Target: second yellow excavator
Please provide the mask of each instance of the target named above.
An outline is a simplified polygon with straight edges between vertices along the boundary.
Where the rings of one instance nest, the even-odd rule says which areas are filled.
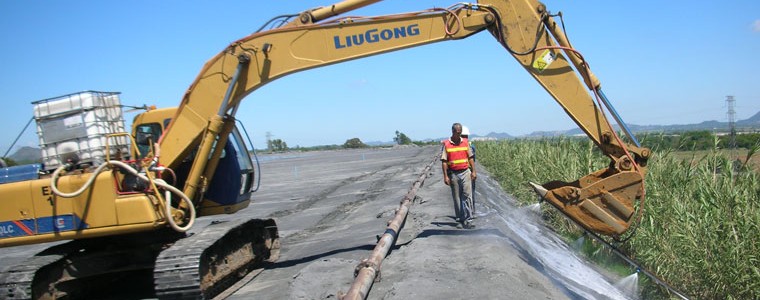
[[[466,38],[487,31],[556,101],[610,160],[609,166],[571,183],[553,182],[534,186],[544,199],[589,231],[617,238],[628,231],[635,213],[635,201],[644,195],[643,182],[650,150],[641,147],[601,92],[601,86],[578,51],[572,47],[560,26],[544,5],[534,0],[485,0],[474,3],[457,3],[448,8],[382,16],[342,18],[338,15],[378,1],[374,0],[349,0],[270,21],[281,26],[259,31],[232,43],[206,63],[176,108],[151,109],[135,117],[131,134],[112,132],[96,138],[105,146],[99,159],[82,160],[82,153],[75,151],[48,155],[60,163],[55,169],[42,169],[40,174],[0,184],[0,247],[70,240],[22,260],[0,266],[0,299],[97,298],[90,289],[126,271],[152,274],[157,298],[212,298],[240,275],[262,263],[276,260],[280,242],[275,221],[256,219],[209,223],[192,235],[185,233],[196,224],[196,216],[232,214],[249,205],[255,173],[242,135],[235,125],[238,106],[247,96],[265,84],[292,73],[406,48]],[[39,118],[67,122],[72,110],[77,114],[87,113],[86,105],[80,103]],[[609,110],[634,144],[624,143],[607,120],[604,108]],[[71,100],[72,95],[41,102],[53,106]]]

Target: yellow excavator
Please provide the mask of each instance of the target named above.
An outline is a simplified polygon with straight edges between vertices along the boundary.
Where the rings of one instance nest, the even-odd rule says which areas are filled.
[[[130,145],[128,155],[117,155],[106,149],[102,162],[81,163],[76,156],[66,157],[60,166],[31,179],[0,184],[0,246],[5,247],[67,240],[14,264],[0,266],[0,299],[84,298],[101,279],[129,272],[151,273],[157,298],[213,298],[225,285],[256,266],[277,259],[279,248],[278,231],[274,220],[255,219],[224,222],[212,222],[188,235],[198,216],[233,214],[249,205],[255,172],[234,117],[242,100],[264,84],[292,73],[431,43],[462,39],[486,31],[548,92],[610,160],[609,166],[571,183],[556,181],[532,186],[546,200],[586,230],[618,239],[629,230],[636,211],[635,201],[644,198],[643,182],[650,150],[641,147],[610,104],[584,58],[571,45],[560,24],[543,4],[534,0],[486,0],[475,3],[456,3],[452,7],[373,17],[339,17],[344,13],[376,2],[380,0],[349,0],[273,19],[253,34],[231,43],[204,65],[194,82],[189,87],[177,108],[151,109],[135,117],[131,133],[113,133],[109,138],[127,138]],[[605,115],[612,114],[630,142],[623,142]]]

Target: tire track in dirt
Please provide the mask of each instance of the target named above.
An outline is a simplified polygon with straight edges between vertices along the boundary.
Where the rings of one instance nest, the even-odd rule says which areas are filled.
[[[401,174],[410,173],[410,170],[415,169],[424,163],[424,159],[420,159],[408,164],[401,165],[401,167],[391,172],[384,172],[392,169],[399,165],[384,165],[379,169],[375,171],[343,180],[339,183],[323,190],[319,193],[303,203],[299,204],[295,209],[288,210],[286,215],[292,214],[310,208],[317,202],[325,199],[338,190],[351,184],[357,183],[360,180],[371,181],[369,186],[361,193],[356,196],[356,200],[343,203],[335,207],[332,211],[328,213],[312,226],[306,229],[292,234],[287,238],[293,243],[297,243],[306,238],[334,227],[351,216],[351,212],[360,208],[365,204],[375,200],[386,191],[385,187],[390,180]],[[412,156],[417,158],[425,149],[421,149]],[[384,212],[379,212],[378,218],[386,214]]]
[[[312,207],[318,202],[325,199],[339,189],[347,185],[371,176],[380,171],[392,167],[390,166],[384,166],[383,169],[360,175],[347,178],[335,184],[330,186],[311,196],[306,200],[296,205],[295,208],[278,211],[267,216],[267,218],[279,218],[291,215],[302,211]]]

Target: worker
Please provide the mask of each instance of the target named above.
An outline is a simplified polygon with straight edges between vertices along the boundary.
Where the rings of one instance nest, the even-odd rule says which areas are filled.
[[[470,132],[468,127],[463,125],[462,130],[461,137],[467,141],[470,147],[472,154],[473,164],[476,160],[476,156],[475,145],[469,139]],[[475,197],[476,182],[474,179],[472,182],[472,189],[471,193],[472,201],[472,212],[473,218],[476,218],[477,216],[476,212]],[[473,166],[474,168],[474,163]]]
[[[466,139],[461,139],[462,127],[461,123],[454,123],[451,128],[452,133],[450,139],[442,141],[442,151],[441,158],[444,183],[450,187],[457,220],[460,224],[456,227],[463,227],[469,229],[475,227],[472,223],[472,182],[477,177],[471,150]]]

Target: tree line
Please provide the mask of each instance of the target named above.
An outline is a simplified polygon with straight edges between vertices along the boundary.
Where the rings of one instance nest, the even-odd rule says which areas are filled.
[[[347,139],[345,143],[341,145],[322,145],[310,147],[300,147],[296,146],[296,149],[301,150],[326,150],[343,149],[341,148],[350,149],[367,148],[372,147],[366,144],[359,138],[354,137],[354,138]],[[267,151],[272,152],[281,152],[291,150],[288,146],[286,142],[280,139],[267,139]],[[421,142],[415,142],[404,133],[396,130],[393,139],[394,143],[398,145],[405,145],[414,144],[421,145],[427,143]],[[271,137],[271,133],[268,133],[268,137]]]
[[[636,135],[637,137],[645,147],[656,149],[666,149],[678,151],[685,151],[708,150],[717,148],[724,149],[728,149],[732,148],[730,135],[717,135],[710,131],[705,130],[703,131],[693,131],[669,134],[659,133],[648,133]],[[760,144],[760,133],[748,133],[746,134],[739,134],[735,135],[735,144],[736,148],[741,148],[750,149]]]

